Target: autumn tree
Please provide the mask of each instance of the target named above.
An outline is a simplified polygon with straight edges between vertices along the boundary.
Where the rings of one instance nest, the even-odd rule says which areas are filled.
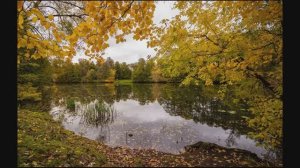
[[[117,79],[121,79],[121,71],[120,64],[117,60],[115,63],[115,68],[116,72],[115,77]]]
[[[121,66],[120,64],[121,74],[121,79],[131,79],[131,76],[132,72],[128,65],[124,62],[122,62]]]
[[[111,82],[115,80],[115,76],[114,61],[109,57],[108,57],[103,64],[98,64],[96,67],[97,79],[101,81],[107,81]]]
[[[151,78],[153,82],[167,82],[171,81],[171,80],[164,76],[161,69],[162,69],[159,63],[154,62],[151,72]]]
[[[255,114],[255,118],[249,120],[249,125],[255,128],[260,133],[255,137],[259,140],[278,147],[281,143],[282,131],[282,20],[282,1],[221,1],[185,2],[181,1],[175,3],[174,7],[181,12],[171,20],[163,20],[161,26],[156,27],[148,45],[157,49],[157,56],[160,61],[164,65],[162,71],[172,77],[184,76],[183,84],[199,84],[203,81],[206,85],[221,84],[226,87],[232,85],[238,86],[243,85],[243,92],[248,94],[239,94],[241,99],[245,99],[252,106],[251,110]],[[257,94],[253,94],[253,88],[259,88],[260,92],[256,91]],[[220,95],[224,94],[226,89],[220,90]]]
[[[42,96],[40,90],[40,86],[50,84],[52,81],[52,68],[49,61],[47,59],[43,58],[38,58],[40,59],[21,61],[23,62],[19,64],[19,68],[17,69],[18,79],[17,77],[18,87],[18,102],[20,103],[21,101],[26,102],[38,101],[41,100]]]
[[[134,65],[132,75],[132,80],[135,82],[144,82],[148,81],[148,77],[150,76],[147,75],[146,66],[146,62],[144,58],[140,58],[136,64]]]
[[[54,56],[61,57],[71,57],[75,55],[78,50],[84,50],[86,55],[96,58],[101,58],[101,52],[109,46],[107,41],[110,37],[114,37],[117,43],[125,41],[124,36],[133,33],[136,40],[144,40],[150,32],[149,28],[152,22],[153,13],[155,8],[154,2],[117,1],[30,1],[18,1],[17,13],[18,55],[18,61],[20,57],[33,58],[37,58]]]
[[[61,72],[63,72],[57,77],[56,82],[69,83],[77,83],[81,82],[81,74],[80,69],[78,64],[73,64],[70,60],[66,60],[63,64],[61,68],[62,68]]]
[[[92,66],[94,65],[93,62],[85,59],[79,59],[78,62],[78,67],[80,72],[80,76],[85,76],[89,70],[96,68]]]
[[[127,62],[123,62],[121,65],[117,60],[115,63],[116,79],[131,79],[131,71],[129,67],[126,63]]]

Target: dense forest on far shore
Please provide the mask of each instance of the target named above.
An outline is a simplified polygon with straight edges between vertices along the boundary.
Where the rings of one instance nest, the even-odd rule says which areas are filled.
[[[120,63],[108,57],[105,61],[92,61],[84,59],[79,59],[77,64],[69,60],[55,59],[43,59],[43,58],[35,60],[25,61],[19,65],[18,74],[18,83],[34,83],[38,84],[61,83],[87,83],[94,82],[107,83],[111,83],[117,80],[132,80],[132,82],[180,82],[180,78],[172,78],[164,77],[159,70],[158,65],[152,58],[145,60],[144,58],[140,58],[137,63],[128,64],[125,62]]]

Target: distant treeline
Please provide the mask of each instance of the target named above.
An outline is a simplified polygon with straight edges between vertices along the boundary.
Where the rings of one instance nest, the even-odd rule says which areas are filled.
[[[146,59],[140,58],[137,63],[129,64],[124,62],[120,63],[118,61],[114,62],[114,60],[109,57],[104,61],[92,61],[84,59],[79,59],[77,64],[69,60],[55,59],[47,60],[49,59],[40,59],[28,61],[24,61],[19,65],[18,74],[18,83],[32,83],[36,84],[55,83],[77,83],[84,82],[82,83],[95,82],[113,82],[116,80],[131,80],[134,82],[180,82],[180,78],[170,78],[164,77],[157,63],[152,59]]]

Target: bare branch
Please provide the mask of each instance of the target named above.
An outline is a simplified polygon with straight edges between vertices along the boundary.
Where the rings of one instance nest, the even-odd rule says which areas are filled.
[[[203,38],[203,37],[214,44],[214,45],[219,46],[220,46],[219,43],[218,43],[214,41],[205,34],[206,35],[187,35],[190,37],[199,38]]]
[[[60,14],[56,15],[52,15],[55,17],[76,17],[82,19],[84,19],[83,16],[89,16],[86,14],[82,14],[78,15],[72,14]]]
[[[269,31],[271,30],[264,29],[262,30],[270,34],[278,36],[282,36],[282,33],[277,33]]]
[[[124,12],[121,17],[122,18],[123,18],[125,14],[129,11],[134,1],[131,1],[128,7]]]
[[[40,35],[42,39],[45,39],[41,32],[34,26],[29,24],[30,27],[34,29],[31,30],[33,30]]]
[[[223,50],[220,50],[220,51],[212,53],[208,53],[207,51],[194,51],[193,53],[197,55],[195,56],[212,56],[217,55],[223,53]]]
[[[255,72],[255,70],[251,69],[253,68],[247,67],[245,68],[249,71],[246,71],[246,74],[250,76],[255,78],[260,81],[262,85],[274,94],[276,93],[276,90],[269,81],[266,80],[265,77]]]
[[[37,6],[39,7],[46,8],[50,8],[56,11],[56,14],[59,15],[60,13],[55,7],[46,5],[41,5],[43,6]],[[62,19],[63,18],[59,17],[60,21],[62,21]]]
[[[275,43],[272,42],[268,43],[262,46],[251,49],[252,51],[261,49],[274,44]]]
[[[71,5],[76,7],[82,10],[84,10],[84,8],[76,5],[77,4],[73,4],[67,1],[60,1],[63,3]]]
[[[43,8],[50,8],[55,10],[58,15],[59,13],[59,11],[55,8],[51,6],[43,5],[42,6],[38,6],[39,9],[40,7]]]

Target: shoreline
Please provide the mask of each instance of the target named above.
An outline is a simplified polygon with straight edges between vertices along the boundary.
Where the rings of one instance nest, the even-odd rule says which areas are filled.
[[[241,166],[246,167],[253,166],[257,167],[264,166],[277,166],[281,167],[283,165],[274,165],[257,157],[255,154],[237,149],[230,149],[207,143],[200,142],[188,147],[186,152],[177,155],[160,152],[150,149],[132,149],[125,147],[110,147],[102,143],[85,138],[63,128],[59,122],[53,120],[51,115],[46,112],[34,112],[26,110],[18,110],[18,166],[91,166],[102,166],[106,167],[117,166],[124,166],[137,167],[146,166],[157,167],[166,166],[170,167],[177,166]]]

